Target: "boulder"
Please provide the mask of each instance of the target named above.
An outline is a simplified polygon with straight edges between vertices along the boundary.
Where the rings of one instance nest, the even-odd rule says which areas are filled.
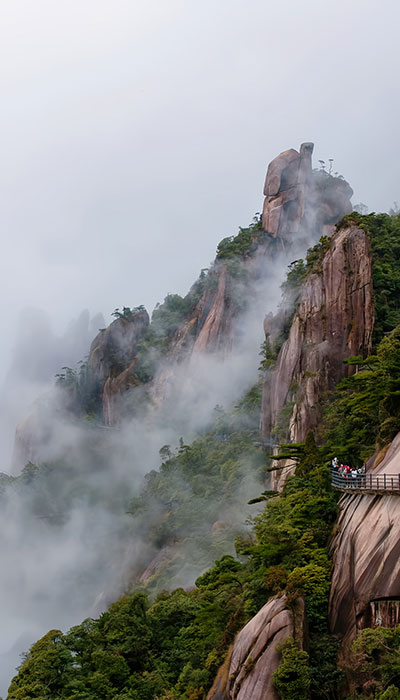
[[[237,635],[225,661],[219,671],[212,687],[207,696],[207,700],[266,700],[278,700],[279,697],[273,685],[273,674],[280,664],[280,655],[276,647],[289,637],[294,637],[301,647],[303,643],[304,602],[301,598],[296,601],[294,612],[287,607],[287,600],[285,595],[272,599],[257,613]]]

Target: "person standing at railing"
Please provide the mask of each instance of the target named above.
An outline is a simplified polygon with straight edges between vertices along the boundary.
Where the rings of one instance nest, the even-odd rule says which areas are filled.
[[[365,471],[365,467],[363,464],[363,467],[358,468],[357,472],[358,474],[358,480],[359,486],[364,486],[365,484],[366,475]]]

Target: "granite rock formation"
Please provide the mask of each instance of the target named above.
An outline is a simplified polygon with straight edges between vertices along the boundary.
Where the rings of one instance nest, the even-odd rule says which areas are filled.
[[[308,275],[302,288],[298,306],[292,322],[288,338],[282,346],[275,367],[268,375],[264,384],[261,423],[264,436],[270,435],[277,425],[284,406],[293,403],[286,429],[287,434],[279,437],[295,442],[302,441],[308,429],[316,428],[320,415],[320,401],[323,394],[334,387],[338,381],[354,369],[342,363],[346,357],[357,355],[367,356],[371,349],[374,315],[370,245],[367,233],[354,226],[338,230],[332,238],[330,247],[322,259],[319,270]],[[267,319],[267,333],[272,325],[271,319]]]
[[[310,185],[312,170],[311,159],[313,148],[313,143],[303,143],[300,148],[300,154],[294,149],[290,149],[282,153],[269,164],[264,187],[265,196],[262,221],[264,230],[268,232],[274,237],[279,236],[286,238],[289,232],[294,232],[298,230],[302,222],[305,213],[306,195]]]
[[[352,210],[350,199],[354,191],[343,178],[335,178],[322,171],[313,171],[311,159],[314,145],[310,143],[303,143],[298,153],[294,148],[285,151],[275,158],[268,166],[264,189],[265,198],[264,202],[262,220],[264,230],[272,236],[281,238],[284,243],[313,230],[318,231],[320,235],[330,232],[330,227]]]
[[[125,316],[118,317],[105,329],[100,331],[93,341],[91,345],[88,361],[88,373],[93,393],[98,393],[102,395],[103,411],[105,424],[111,426],[118,424],[120,416],[119,400],[122,393],[131,386],[137,385],[138,381],[135,377],[134,369],[137,362],[138,344],[143,337],[149,325],[149,317],[146,310],[142,309]]]
[[[154,405],[160,405],[173,390],[178,366],[199,354],[217,353],[222,357],[232,351],[241,333],[237,320],[246,305],[251,303],[255,288],[276,255],[293,255],[300,248],[315,242],[324,231],[351,209],[350,197],[353,191],[345,180],[312,170],[311,159],[314,144],[303,143],[299,152],[291,148],[273,160],[268,168],[264,189],[263,232],[253,240],[249,250],[240,261],[242,282],[239,295],[237,273],[225,257],[218,257],[208,274],[205,288],[198,302],[169,341],[166,356],[151,385],[149,395]],[[105,425],[117,426],[121,417],[122,398],[125,391],[137,384],[135,369],[138,359],[138,344],[146,331],[149,323],[147,312],[143,309],[133,314],[131,318],[119,317],[95,338],[90,349],[88,369],[93,394],[101,395]]]
[[[303,645],[304,629],[304,601],[299,598],[296,602],[294,613],[288,609],[286,595],[269,600],[238,634],[224,663],[220,669],[213,685],[207,696],[207,700],[265,700],[278,700],[278,695],[274,688],[272,677],[280,662],[280,655],[276,647],[289,637],[295,638],[300,647]]]
[[[232,274],[229,260],[219,257],[209,273],[210,284],[202,296],[193,312],[171,340],[169,355],[169,365],[162,368],[153,385],[152,394],[156,404],[164,399],[174,381],[174,365],[199,353],[217,352],[223,355],[232,351],[241,332],[236,322],[245,305],[252,303],[252,297],[258,281],[269,274],[276,258],[280,255],[280,263],[287,264],[297,254],[303,254],[306,247],[316,242],[322,234],[332,233],[335,223],[352,210],[350,199],[353,191],[345,180],[333,177],[325,172],[312,170],[311,160],[313,143],[303,143],[298,153],[294,148],[283,152],[268,165],[264,189],[265,198],[262,219],[263,233],[255,238],[249,251],[241,261],[241,274],[244,280],[240,295],[237,294],[238,281]]]

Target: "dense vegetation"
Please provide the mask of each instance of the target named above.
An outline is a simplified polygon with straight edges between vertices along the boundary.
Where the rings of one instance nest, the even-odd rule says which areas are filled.
[[[167,554],[162,566],[158,566],[156,575],[150,577],[147,582],[147,589],[158,591],[164,586],[172,587],[178,581],[193,580],[193,574],[201,572],[214,560],[226,552],[232,553],[235,534],[244,531],[246,515],[242,508],[247,500],[256,495],[265,477],[265,460],[263,451],[260,447],[257,424],[260,402],[260,386],[256,385],[245,395],[240,403],[228,414],[220,407],[216,407],[214,423],[206,433],[187,445],[182,440],[178,449],[174,450],[168,445],[162,446],[160,453],[163,463],[158,471],[153,471],[146,475],[143,488],[131,502],[129,510],[133,517],[133,526],[145,531],[148,544],[156,551],[163,549]]]
[[[35,644],[27,655],[10,687],[9,700],[59,697],[80,700],[176,699],[203,700],[235,633],[270,596],[285,590],[292,601],[300,595],[305,597],[311,632],[312,663],[305,654],[289,675],[289,683],[297,688],[307,681],[315,698],[326,697],[326,688],[336,685],[337,676],[332,660],[336,656],[327,635],[326,620],[330,565],[327,547],[328,538],[336,513],[335,498],[329,487],[329,473],[326,467],[318,465],[318,451],[311,437],[300,449],[300,476],[289,479],[281,497],[271,494],[265,512],[255,517],[254,536],[238,539],[239,560],[226,555],[196,581],[196,588],[190,591],[178,589],[170,593],[162,590],[152,604],[143,592],[135,592],[114,603],[98,620],[87,620],[65,634],[53,630]],[[285,664],[276,682],[286,698]],[[284,652],[284,663],[293,664],[293,653]],[[312,476],[310,470],[311,460],[314,464]]]
[[[248,227],[244,228],[240,227],[239,232],[236,236],[227,237],[221,240],[217,248],[217,259],[226,259],[238,257],[247,257],[255,250],[259,243],[265,240],[266,235],[262,227],[261,214],[256,214],[253,219],[252,223]]]
[[[350,655],[346,664],[351,676],[353,690],[352,699],[357,700],[361,698],[370,698],[370,700],[400,700],[400,624],[394,628],[377,627],[373,629],[368,628],[363,630],[353,643]]]
[[[388,443],[400,428],[400,216],[351,214],[342,223],[353,221],[367,230],[371,239],[376,317],[373,356],[348,359],[357,366],[357,373],[341,382],[327,400],[316,443],[311,432],[302,444],[285,446],[281,457],[289,457],[297,463],[296,475],[288,478],[281,494],[268,489],[250,502],[265,504],[265,509],[254,514],[251,530],[236,527],[237,494],[246,488],[250,473],[261,485],[268,463],[261,447],[256,422],[260,399],[259,386],[255,386],[229,415],[217,407],[214,424],[190,445],[181,444],[175,451],[168,445],[161,447],[162,467],[147,476],[142,491],[131,499],[129,509],[133,520],[141,523],[154,550],[168,553],[162,567],[147,579],[145,588],[130,591],[97,620],[88,619],[65,634],[54,629],[37,642],[27,654],[10,688],[8,700],[32,698],[78,700],[203,700],[237,631],[273,596],[285,593],[290,607],[301,595],[305,602],[309,645],[305,652],[290,638],[280,647],[282,661],[273,678],[281,700],[336,699],[345,686],[344,674],[337,662],[338,641],[329,634],[327,616],[331,568],[329,544],[337,512],[336,497],[330,486],[329,461],[334,454],[349,463],[360,464],[379,447]],[[364,630],[356,640],[346,664],[355,678],[349,691],[351,700],[367,697],[376,700],[400,700],[399,628]],[[190,298],[171,295],[154,312],[150,329],[143,342],[142,381],[150,379],[160,352],[165,352],[169,339],[212,280],[212,275],[199,280]],[[320,271],[321,261],[331,242],[324,238],[307,253],[306,259],[293,262],[282,292],[296,305],[306,274]],[[262,234],[259,221],[219,244],[217,256],[231,263],[250,254]],[[197,579],[193,590],[176,589],[172,593],[162,589],[173,586],[176,573],[193,573],[195,566],[205,569],[211,557],[218,561]],[[262,370],[272,367],[290,324],[290,317],[285,330],[262,346]],[[236,534],[236,557],[226,554]]]

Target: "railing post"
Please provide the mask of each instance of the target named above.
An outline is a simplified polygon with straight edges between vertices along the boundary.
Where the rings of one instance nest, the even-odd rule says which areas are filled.
[[[370,489],[372,489],[372,476],[371,472],[369,476],[370,478]]]
[[[392,476],[391,478],[391,489],[393,490],[394,489],[393,478]]]
[[[379,490],[379,477],[377,477],[377,490]]]
[[[386,489],[386,474],[383,475],[384,479],[384,489]]]

